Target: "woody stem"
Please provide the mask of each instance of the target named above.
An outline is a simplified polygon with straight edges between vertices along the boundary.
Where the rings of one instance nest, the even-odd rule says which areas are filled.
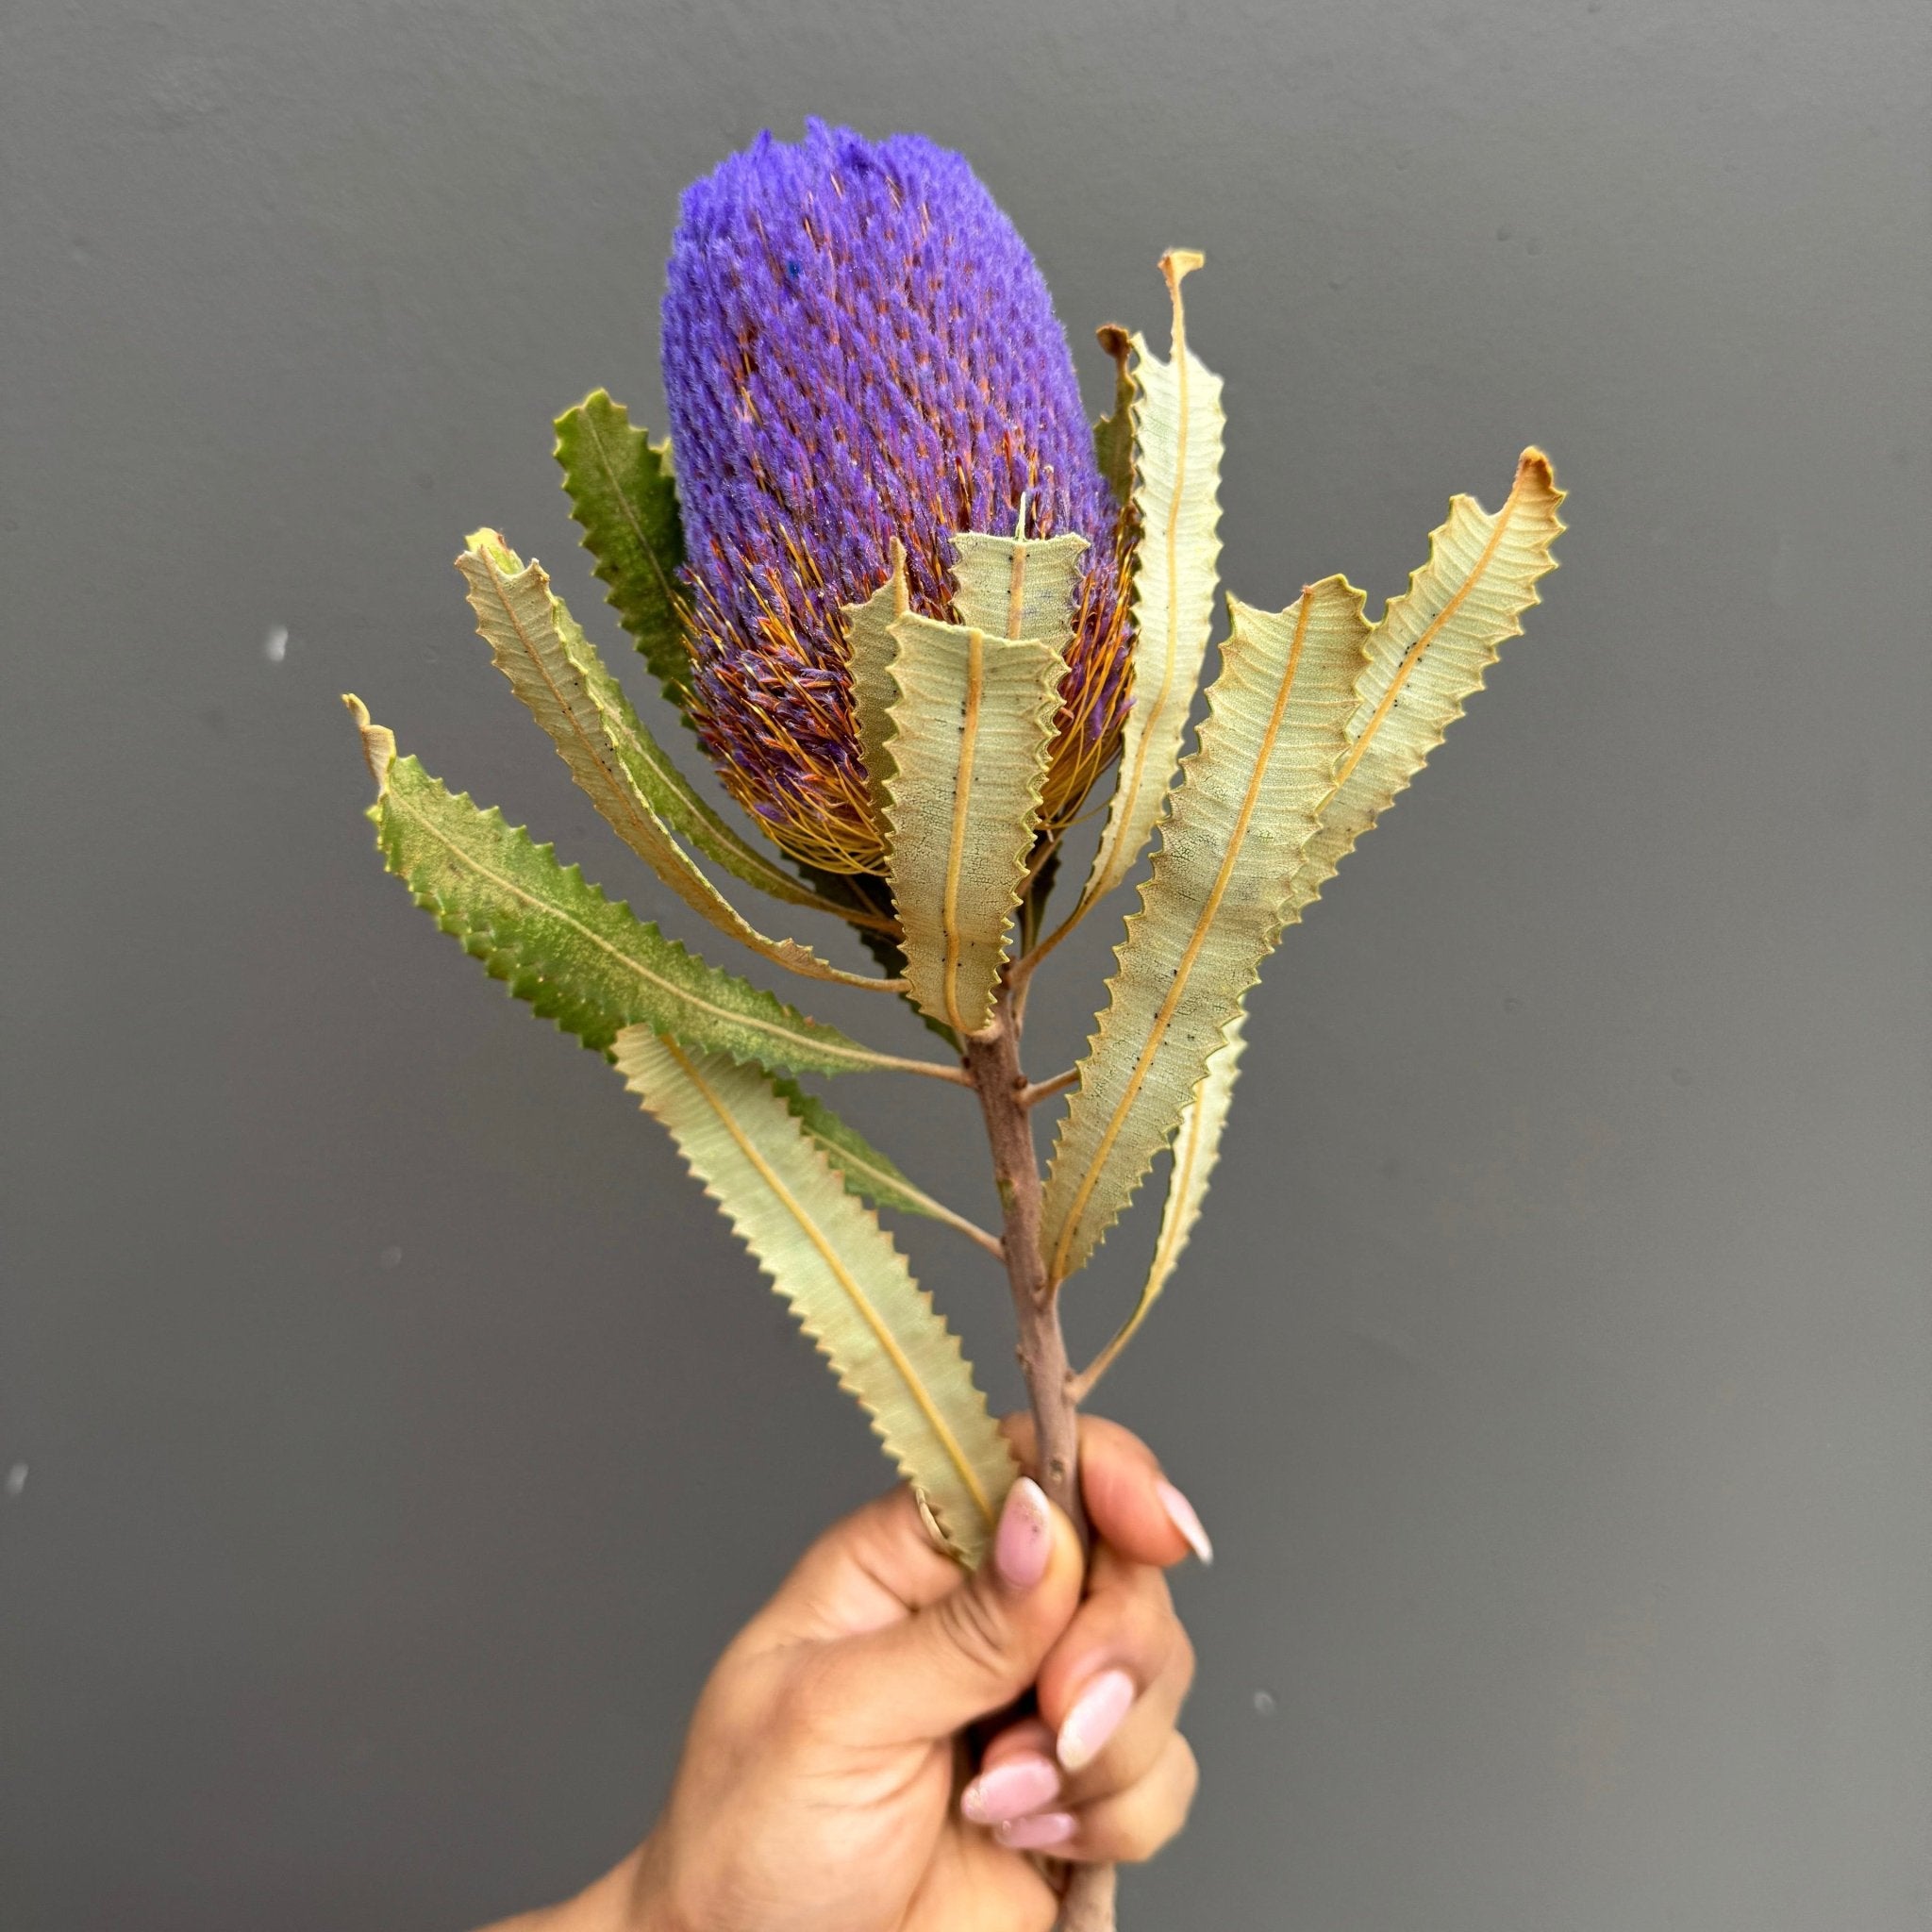
[[[964,1060],[983,1110],[1003,1214],[1002,1248],[1018,1327],[1017,1350],[1037,1429],[1037,1477],[1052,1501],[1068,1515],[1086,1545],[1090,1535],[1079,1490],[1077,1404],[1055,1292],[1047,1279],[1041,1245],[1042,1191],[1019,1053],[1019,1031],[1012,994],[1003,987],[991,1027],[964,1040]],[[1114,1932],[1114,1872],[1111,1866],[1073,1866],[1062,1902],[1058,1932]]]

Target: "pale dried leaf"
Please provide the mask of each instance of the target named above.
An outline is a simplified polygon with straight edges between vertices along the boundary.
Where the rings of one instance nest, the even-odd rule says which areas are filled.
[[[954,605],[958,624],[1008,640],[1039,639],[1064,652],[1071,640],[1074,596],[1080,581],[1088,539],[1071,532],[1049,539],[1030,539],[965,531],[952,536]]]
[[[1367,632],[1359,592],[1336,576],[1310,588],[1286,611],[1271,616],[1230,600],[1232,627],[1196,749],[1183,763],[1138,910],[1129,916],[1104,1008],[1057,1138],[1045,1195],[1043,1247],[1049,1278],[1058,1282],[1084,1264],[1173,1133],[1282,927],[1293,869],[1340,766]]]
[[[662,1041],[644,1026],[621,1033],[613,1055],[630,1088],[661,1123],[847,1390],[865,1407],[889,1456],[927,1504],[962,1559],[976,1564],[990,1541],[1004,1494],[1018,1471],[958,1343],[873,1212],[855,1197],[769,1083],[755,1071]]]
[[[1064,659],[1060,652],[1041,639],[1008,641],[908,612],[890,627],[898,646],[891,670],[896,688],[889,748],[893,769],[887,787],[888,874],[903,936],[908,990],[923,1012],[965,1035],[987,1026],[1036,829]]]
[[[1220,547],[1218,489],[1224,429],[1221,381],[1188,349],[1180,281],[1200,260],[1199,256],[1176,251],[1162,258],[1174,301],[1173,358],[1162,362],[1138,335],[1132,339],[1134,488],[1130,511],[1139,532],[1132,567],[1133,699],[1124,728],[1118,778],[1102,838],[1081,899],[1085,909],[1130,873],[1158,819],[1169,787],[1209,638]]]
[[[1523,453],[1508,498],[1493,516],[1466,494],[1452,498],[1449,519],[1432,534],[1430,557],[1374,627],[1348,730],[1349,745],[1335,789],[1293,881],[1288,917],[1298,920],[1354,846],[1410,782],[1483,681],[1503,640],[1521,634],[1523,612],[1539,601],[1536,581],[1555,566],[1552,544],[1564,526],[1557,512],[1564,498],[1544,453],[1533,448]]]
[[[890,573],[885,582],[860,605],[841,607],[857,736],[874,819],[883,826],[887,783],[891,770],[890,710],[897,691],[890,672],[897,648],[890,626],[909,608],[904,547],[896,538],[891,542]]]
[[[755,929],[718,891],[675,837],[663,813],[686,807],[688,790],[645,733],[626,697],[550,584],[540,564],[525,564],[495,531],[474,532],[458,561],[481,634],[516,692],[548,734],[576,782],[617,833],[687,905],[741,945],[804,976],[874,990],[897,991],[893,983],[835,968],[795,940],[773,940]]]
[[[1170,1280],[1201,1212],[1229,1111],[1244,1041],[1245,1008],[1226,1026],[1222,1044],[1209,1055],[1206,1073],[1184,1109],[1173,1140],[1168,1189],[1154,1255],[1135,1307],[1122,1328],[1080,1378],[1082,1400],[1130,1341]]]

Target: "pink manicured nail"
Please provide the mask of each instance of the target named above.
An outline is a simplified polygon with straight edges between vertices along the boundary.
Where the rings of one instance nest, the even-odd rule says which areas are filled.
[[[1201,1562],[1208,1566],[1213,1560],[1213,1546],[1196,1512],[1184,1494],[1171,1483],[1163,1479],[1156,1482],[1156,1492],[1167,1515]]]
[[[996,1826],[994,1837],[1003,1846],[1017,1851],[1040,1851],[1063,1843],[1073,1837],[1077,1827],[1076,1821],[1070,1813],[1050,1810]]]
[[[1131,1707],[1137,1694],[1133,1679],[1122,1669],[1105,1671],[1083,1692],[1061,1725],[1057,1738],[1057,1753],[1061,1765],[1069,1772],[1077,1772],[1091,1762],[1106,1746]]]
[[[998,1574],[1010,1589],[1027,1591],[1040,1581],[1046,1570],[1052,1550],[1052,1526],[1050,1506],[1042,1490],[1031,1478],[1022,1477],[1013,1484],[1004,1505],[995,1538],[994,1559]]]
[[[961,1796],[961,1812],[969,1821],[985,1825],[1004,1825],[1042,1808],[1058,1797],[1062,1786],[1058,1768],[1047,1758],[1030,1753],[1002,1762],[985,1771],[968,1785]]]

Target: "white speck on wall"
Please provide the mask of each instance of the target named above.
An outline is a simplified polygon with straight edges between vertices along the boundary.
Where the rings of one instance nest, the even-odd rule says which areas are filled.
[[[1257,1715],[1265,1718],[1274,1714],[1276,1707],[1276,1702],[1273,1694],[1262,1689],[1253,1694],[1252,1705]]]
[[[386,1270],[398,1268],[403,1258],[403,1249],[398,1245],[390,1245],[383,1249],[378,1257],[379,1265]]]
[[[265,639],[263,648],[264,657],[271,663],[281,663],[286,657],[290,635],[287,627],[278,625],[269,630]]]
[[[28,1465],[23,1461],[9,1467],[6,1480],[7,1494],[10,1498],[17,1498],[24,1492],[28,1475]]]

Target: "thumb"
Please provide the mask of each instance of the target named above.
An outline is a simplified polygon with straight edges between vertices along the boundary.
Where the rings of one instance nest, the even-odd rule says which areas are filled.
[[[897,1623],[841,1641],[824,1664],[840,1684],[845,1729],[880,1744],[941,1739],[1009,1704],[1032,1684],[1041,1663],[1078,1608],[1085,1564],[1074,1527],[1030,1477],[1016,1480],[1005,1502],[991,1551],[977,1572]]]

